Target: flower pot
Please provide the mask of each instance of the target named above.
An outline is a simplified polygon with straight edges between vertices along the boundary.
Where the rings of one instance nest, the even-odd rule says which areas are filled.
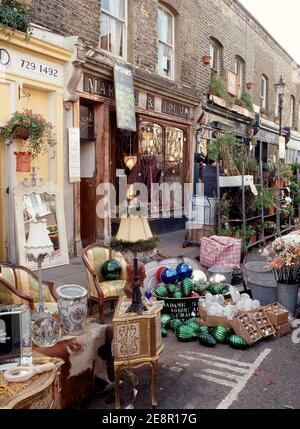
[[[271,216],[275,214],[275,207],[271,207],[270,209],[269,207],[269,215]]]
[[[251,138],[254,136],[254,129],[252,128],[248,128],[247,131],[247,135],[250,139]]]
[[[14,128],[13,137],[17,139],[28,140],[29,136],[29,129],[23,126],[18,126]]]
[[[58,308],[62,324],[67,334],[72,335],[80,335],[84,329],[84,325],[87,315],[87,304],[88,294],[87,290],[83,287],[76,285],[65,285],[57,288],[56,290],[57,296],[57,300]]]
[[[296,312],[298,296],[299,284],[287,284],[277,283],[278,300],[281,305],[282,305],[292,313],[294,316]]]
[[[250,82],[246,83],[246,87],[248,91],[249,90],[250,91],[253,87],[253,82]]]
[[[31,171],[31,164],[32,156],[31,152],[14,152],[14,153],[16,156],[16,171],[19,172],[30,173]]]
[[[202,61],[205,65],[209,65],[211,61],[211,56],[207,55],[203,55],[205,56],[202,56]]]

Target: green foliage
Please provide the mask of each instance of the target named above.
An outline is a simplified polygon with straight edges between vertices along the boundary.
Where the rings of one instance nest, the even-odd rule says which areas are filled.
[[[136,253],[149,252],[153,250],[158,247],[160,241],[159,237],[155,236],[154,237],[147,240],[141,240],[135,243],[121,240],[116,240],[118,239],[114,238],[111,240],[111,248],[116,251],[123,253],[124,252],[129,252]]]
[[[223,160],[224,166],[229,176],[239,175],[239,172],[235,164],[234,157],[234,151],[237,151],[241,146],[240,142],[232,135],[227,133],[211,141],[208,148],[208,154],[209,158],[216,161]]]
[[[263,227],[264,225],[264,230],[266,231],[270,231],[274,232],[277,228],[277,226],[275,222],[271,221],[265,221]]]
[[[216,209],[220,214],[222,216],[228,217],[230,212],[231,204],[230,200],[227,198],[227,194],[224,194],[220,200],[220,201],[221,202],[216,204]]]
[[[291,168],[294,175],[296,176],[297,174],[297,170],[299,170],[300,172],[300,164],[294,163],[296,164],[291,164]]]
[[[13,32],[18,30],[25,33],[29,36],[32,34],[30,23],[31,19],[31,9],[28,7],[15,0],[7,0],[0,5],[0,31],[4,32],[6,35],[10,36]]]
[[[259,171],[259,167],[258,163],[255,158],[250,157],[245,148],[244,146],[243,150],[236,156],[235,161],[237,167],[241,175],[243,171],[243,163],[244,165],[244,174],[254,176],[258,175]]]
[[[261,209],[262,206],[267,209],[269,209],[275,206],[276,198],[276,190],[272,188],[263,188],[260,192],[258,196],[252,201],[251,208],[254,209]]]
[[[226,89],[226,84],[224,79],[218,75],[217,74],[213,74],[211,77],[211,84],[210,82],[211,92],[212,94],[217,96],[225,100],[227,100],[228,97]]]
[[[29,137],[25,144],[31,153],[33,158],[35,158],[47,151],[49,147],[54,146],[56,143],[52,133],[53,131],[53,125],[45,119],[41,114],[34,114],[32,110],[26,110],[23,112],[16,111],[11,118],[1,130],[0,135],[1,139],[6,139],[13,138],[17,128],[22,127],[28,129]]]
[[[241,100],[244,104],[247,109],[252,112],[253,110],[253,103],[252,98],[250,93],[246,92],[244,92],[241,97]]]
[[[253,226],[249,225],[248,225],[246,229],[246,239],[250,239],[251,238],[254,236],[256,236],[256,230]]]
[[[282,161],[279,161],[275,163],[269,162],[262,167],[267,174],[267,176],[270,183],[278,178],[282,178],[286,181],[289,181],[292,176],[292,170],[290,165],[288,164],[283,163]]]
[[[291,194],[296,194],[298,191],[298,185],[296,180],[292,179],[290,182],[290,190]]]

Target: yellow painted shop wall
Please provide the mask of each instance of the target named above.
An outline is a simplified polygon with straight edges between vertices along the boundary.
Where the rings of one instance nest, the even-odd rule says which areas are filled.
[[[6,199],[5,186],[5,148],[4,143],[0,141],[0,261],[6,260],[6,250],[5,246],[6,236],[6,204],[5,197]],[[7,121],[8,97],[8,85],[0,84],[0,123]]]

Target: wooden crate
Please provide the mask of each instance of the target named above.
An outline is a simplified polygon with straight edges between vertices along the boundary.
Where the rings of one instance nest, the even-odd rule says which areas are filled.
[[[275,303],[265,306],[264,308],[270,320],[275,327],[282,324],[287,323],[289,315],[288,310],[283,307],[280,303]]]

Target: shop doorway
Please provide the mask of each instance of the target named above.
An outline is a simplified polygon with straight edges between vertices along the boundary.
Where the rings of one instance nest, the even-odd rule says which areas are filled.
[[[81,103],[80,108],[80,145],[81,167],[80,203],[81,238],[83,247],[86,247],[95,242],[96,236],[96,155],[96,150],[94,118],[94,105],[89,103]]]

